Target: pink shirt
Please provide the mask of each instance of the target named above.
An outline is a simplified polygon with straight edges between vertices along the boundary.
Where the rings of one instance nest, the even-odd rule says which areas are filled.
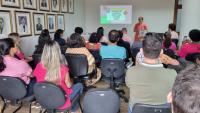
[[[31,79],[27,76],[30,76],[32,72],[32,68],[24,61],[23,60],[19,60],[15,58],[8,56],[4,56],[4,63],[6,66],[5,70],[1,72],[0,73],[1,76],[6,76],[17,77],[21,79],[27,84],[29,84],[30,80]]]
[[[65,92],[67,96],[65,104],[61,107],[58,109],[64,109],[70,106],[71,106],[71,101],[69,97],[69,96],[72,92],[72,89],[67,87],[65,83],[65,77],[68,72],[69,69],[64,65],[61,65],[60,72],[61,70],[61,77],[60,84],[59,84],[63,89]],[[41,64],[43,63],[38,63],[33,73],[33,74],[36,78],[37,82],[44,82],[45,80],[46,71],[47,71],[43,65]]]
[[[147,31],[147,24],[143,23],[137,23],[134,27],[135,35],[135,39],[133,40],[138,41],[139,41],[139,38],[142,34],[142,36],[145,35],[144,31]]]
[[[182,58],[185,58],[188,54],[200,52],[200,44],[198,43],[185,43],[187,44],[182,45],[181,49],[178,51],[178,55]]]
[[[175,43],[173,42],[171,42],[171,46],[168,48],[174,51],[175,52],[177,48]],[[163,44],[162,47],[163,48],[165,48]]]

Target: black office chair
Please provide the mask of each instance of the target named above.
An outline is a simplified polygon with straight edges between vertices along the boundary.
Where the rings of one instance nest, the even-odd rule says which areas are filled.
[[[31,109],[32,103],[34,100],[35,99],[33,95],[27,97],[26,94],[27,96],[27,91],[25,83],[21,80],[22,79],[12,77],[4,76],[0,76],[0,96],[1,96],[4,103],[2,108],[1,113],[4,113],[5,109],[7,105],[7,102],[8,100],[11,101],[12,105],[18,105],[19,103],[19,107],[17,107],[17,109],[12,113],[16,113],[19,109],[20,110],[22,106],[22,102],[29,102],[29,113],[31,113]]]
[[[76,83],[79,82],[83,83],[84,87],[85,88],[86,88],[85,84],[85,80],[91,79],[92,77],[96,77],[97,71],[96,67],[91,73],[88,73],[88,61],[86,56],[81,54],[77,55],[79,54],[72,54],[66,53],[65,56],[68,64],[70,76],[74,78],[74,82]]]
[[[60,107],[66,102],[66,99],[71,99],[68,97],[66,97],[65,92],[58,86],[54,84],[46,82],[42,82],[44,83],[36,83],[33,89],[36,100],[42,107],[43,108],[46,110],[44,111],[48,113],[65,112],[70,112],[68,111],[72,108],[70,107],[69,107],[63,110],[57,109]],[[80,96],[82,96],[78,94],[71,100],[72,106],[73,104],[78,102],[80,106]],[[42,112],[43,109],[42,108],[40,112]],[[82,108],[81,109],[82,111]]]
[[[114,90],[110,89],[91,89],[93,90],[89,90],[84,97],[83,102],[83,113],[119,113],[120,107],[120,99],[118,95]]]
[[[136,104],[133,106],[132,113],[171,113],[171,109],[170,105],[154,105],[140,104]]]
[[[95,63],[97,67],[99,67],[101,62],[102,58],[99,52],[99,50],[93,50],[91,49],[89,50],[91,54],[92,54],[95,59]]]
[[[41,61],[41,58],[42,54],[34,54],[32,55],[33,59],[33,70],[35,68],[37,64]]]
[[[119,95],[119,96],[123,98],[125,102],[128,102],[128,98],[124,96],[125,92],[123,89],[119,89],[118,87],[120,84],[124,84],[125,78],[125,64],[123,60],[121,59],[103,59],[101,62],[101,71],[103,75],[105,80],[108,79],[109,79],[110,87],[111,88],[115,90],[116,90]]]

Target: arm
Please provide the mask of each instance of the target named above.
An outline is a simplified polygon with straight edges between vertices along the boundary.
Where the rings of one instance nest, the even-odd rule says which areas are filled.
[[[69,89],[72,85],[69,75],[69,73],[66,73],[65,78],[65,84],[66,84]]]

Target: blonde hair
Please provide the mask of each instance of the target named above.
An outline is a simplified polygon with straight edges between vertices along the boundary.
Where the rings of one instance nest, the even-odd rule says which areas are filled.
[[[61,54],[60,47],[57,42],[53,41],[50,41],[46,43],[44,47],[41,59],[41,63],[43,64],[47,71],[45,78],[45,81],[52,82],[58,84],[60,80],[61,76],[60,68],[62,63],[63,63],[63,58]]]

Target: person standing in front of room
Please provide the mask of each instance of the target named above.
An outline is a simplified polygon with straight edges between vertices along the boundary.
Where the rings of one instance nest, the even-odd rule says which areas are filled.
[[[140,44],[148,30],[147,24],[145,22],[144,24],[144,19],[141,15],[139,18],[138,16],[138,23],[136,23],[133,30],[134,30],[135,34],[134,41],[134,45],[132,46],[136,47],[139,46],[139,42]]]

